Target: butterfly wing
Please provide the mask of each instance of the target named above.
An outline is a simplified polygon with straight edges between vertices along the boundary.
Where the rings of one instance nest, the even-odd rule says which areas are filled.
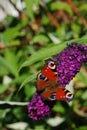
[[[69,91],[64,88],[60,87],[57,89],[58,88],[54,88],[47,90],[46,90],[41,93],[41,97],[44,99],[53,101],[56,100],[66,100],[71,101],[73,98],[73,94]]]
[[[56,93],[56,100],[66,100],[71,101],[73,99],[73,95],[70,91],[66,89],[61,87],[60,89],[59,87]]]

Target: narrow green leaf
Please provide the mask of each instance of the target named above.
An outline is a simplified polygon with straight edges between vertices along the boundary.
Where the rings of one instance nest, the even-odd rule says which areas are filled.
[[[50,48],[49,46],[46,48],[44,48],[40,50],[37,52],[33,53],[33,55],[29,57],[29,59],[22,64],[19,70],[23,67],[28,66],[36,62],[46,58],[46,60],[49,56],[50,57],[56,53],[60,52],[65,46],[65,44],[63,45],[59,45],[59,49],[58,50],[58,45],[53,46],[53,44]]]
[[[17,84],[21,84],[26,77],[26,73],[25,75],[22,75],[17,77],[10,82],[10,85]]]
[[[27,61],[24,62],[19,69],[19,70],[24,67],[31,65],[36,62],[42,60],[47,59],[47,58],[52,56],[58,53],[64,49],[67,45],[68,42],[68,44],[73,42],[77,42],[78,44],[83,43],[86,45],[87,45],[87,38],[79,38],[81,39],[76,39],[64,42],[57,45],[46,46],[48,47],[46,48],[44,48],[40,50],[39,51],[32,54]]]
[[[22,83],[18,90],[18,93],[23,87],[24,86],[29,82],[36,78],[37,73],[34,74],[30,75],[29,74],[28,78],[25,79]]]
[[[26,12],[30,19],[34,20],[34,15],[33,10],[34,0],[25,0],[26,6]]]

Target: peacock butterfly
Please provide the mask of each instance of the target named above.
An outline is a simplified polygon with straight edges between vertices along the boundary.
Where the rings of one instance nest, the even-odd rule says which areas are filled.
[[[58,81],[58,75],[56,71],[56,65],[54,61],[52,60],[54,59],[50,59],[46,60],[45,64],[42,70],[40,71],[42,72],[37,75],[37,79],[36,86],[37,90],[42,98],[46,100],[52,100],[50,101],[57,100],[65,100],[65,99],[69,101],[71,101],[73,98],[73,94],[69,91],[61,86]]]

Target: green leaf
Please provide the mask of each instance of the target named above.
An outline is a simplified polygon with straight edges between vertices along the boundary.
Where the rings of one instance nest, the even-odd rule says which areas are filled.
[[[34,0],[25,0],[26,6],[26,12],[30,19],[34,20],[34,15],[33,10]]]
[[[64,10],[72,16],[73,14],[73,12],[70,6],[68,6],[70,5],[63,2],[55,2],[53,3],[52,3],[50,7],[52,11],[57,10]]]
[[[21,84],[24,80],[26,78],[26,74],[22,75],[21,75],[17,77],[10,82],[10,85],[17,84]]]
[[[4,76],[8,74],[9,73],[8,69],[0,64],[0,76]]]
[[[0,111],[0,119],[3,118],[5,118],[6,114],[9,112],[9,108],[5,109],[6,110],[2,109]]]
[[[29,59],[22,64],[20,68],[20,69],[25,66],[28,66],[38,61],[43,60],[46,58],[46,60],[49,56],[50,57],[56,53],[60,52],[63,48],[64,50],[65,44],[61,45],[63,44],[60,44],[58,49],[58,45],[52,46],[54,45],[50,46],[46,47],[48,48],[44,48],[40,50],[37,52],[33,53],[33,55],[29,57]]]
[[[29,99],[33,94],[34,96],[35,90],[36,92],[36,87],[35,86],[27,85],[24,89],[24,91],[28,100],[29,100]]]
[[[2,66],[10,72],[16,77],[17,75],[17,73],[13,68],[11,64],[9,64],[5,58],[0,56],[0,67],[2,67]]]
[[[34,74],[30,75],[29,74],[28,78],[25,79],[22,83],[19,89],[18,88],[18,93],[23,87],[24,86],[31,81],[36,78],[37,73]]]
[[[24,67],[31,65],[36,62],[39,61],[46,59],[52,56],[53,55],[57,54],[58,53],[64,49],[67,45],[67,43],[77,42],[78,44],[83,43],[86,45],[87,45],[87,38],[79,38],[81,39],[76,39],[64,42],[57,45],[46,46],[48,47],[46,48],[44,48],[40,50],[39,51],[32,54],[27,61],[24,62],[19,69],[19,70]]]
[[[40,42],[47,43],[49,40],[50,39],[46,36],[42,34],[38,34],[40,35],[37,35],[30,41],[34,43]]]
[[[53,111],[57,112],[61,112],[59,113],[64,114],[66,112],[63,106],[59,103],[58,103],[53,107]]]
[[[45,15],[44,14],[41,20],[41,24],[46,25],[48,25],[50,21],[49,17]]]
[[[19,56],[18,58],[17,53],[15,56],[15,51],[10,50],[6,50],[5,53],[5,58],[8,64],[11,65],[12,70],[16,73],[17,76],[18,74],[17,70],[18,68],[18,62]]]
[[[19,35],[20,35],[20,32],[19,32],[21,28],[22,28],[27,24],[28,20],[29,19],[25,19],[20,22],[20,23],[13,27],[8,28],[5,32],[4,30],[3,37],[4,41],[7,42],[8,45],[10,41],[15,38]]]
[[[14,38],[19,35],[19,33],[20,25],[17,25],[17,26],[10,28],[8,28],[3,34],[3,38],[4,36],[5,41],[7,41],[7,43]]]

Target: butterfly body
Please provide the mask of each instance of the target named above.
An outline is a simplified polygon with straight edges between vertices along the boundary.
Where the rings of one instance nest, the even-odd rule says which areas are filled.
[[[36,87],[38,92],[39,92],[42,98],[46,100],[52,100],[50,101],[55,100],[63,100],[67,99],[68,100],[72,100],[73,96],[72,93],[67,90],[60,85],[58,81],[58,75],[56,71],[56,66],[53,60],[51,59],[49,59],[47,60],[45,65],[41,71],[41,72],[39,75],[38,73]]]

